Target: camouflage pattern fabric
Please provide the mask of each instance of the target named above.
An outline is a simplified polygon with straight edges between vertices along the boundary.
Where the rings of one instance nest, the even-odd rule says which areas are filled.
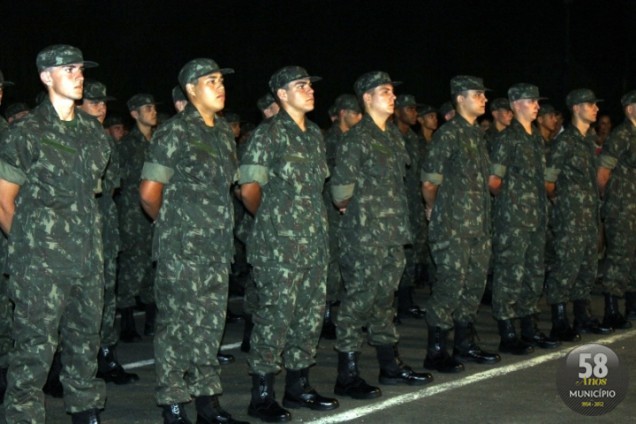
[[[458,113],[454,118],[443,125],[435,133],[422,169],[421,180],[430,182],[439,186],[429,225],[429,244],[436,266],[436,281],[426,306],[427,324],[447,330],[453,327],[453,321],[473,322],[486,282],[488,265],[491,252],[491,219],[490,212],[491,200],[487,182],[489,171],[489,159],[483,133],[478,124],[470,124]]]
[[[285,111],[281,110],[271,121],[257,128],[242,159],[240,168],[241,184],[257,182],[262,188],[262,199],[247,243],[248,260],[253,267],[253,275],[258,297],[258,307],[253,316],[254,325],[248,362],[252,373],[270,373],[280,370],[280,357],[282,353],[286,368],[299,369],[313,365],[325,303],[325,282],[328,257],[328,221],[321,190],[329,173],[325,157],[325,147],[320,129],[307,119],[304,133]]]
[[[135,296],[139,295],[144,303],[154,303],[152,291],[154,276],[152,261],[152,227],[150,218],[146,215],[141,206],[139,195],[139,182],[146,155],[151,143],[147,141],[136,126],[118,143],[118,152],[120,161],[121,183],[121,192],[117,199],[117,205],[119,213],[119,229],[121,241],[121,252],[119,256],[119,269],[117,293],[117,307],[124,308],[135,306]]]
[[[597,242],[599,227],[599,197],[596,179],[596,165],[594,149],[594,131],[590,130],[584,137],[576,127],[570,125],[555,141],[548,159],[545,180],[556,183],[556,198],[553,203],[551,222],[556,260],[551,266],[546,281],[547,300],[551,304],[588,299],[597,273]]]
[[[156,393],[157,403],[161,405],[190,401],[191,396],[213,395],[221,392],[216,355],[224,328],[227,299],[229,266],[233,255],[233,214],[231,186],[236,179],[238,165],[234,140],[228,124],[223,119],[216,119],[214,127],[207,127],[195,107],[188,104],[183,112],[170,119],[158,129],[149,148],[147,159],[140,178],[164,184],[162,205],[155,225],[153,243],[153,258],[157,260],[158,271],[155,286],[158,312],[154,345],[158,386]]]
[[[544,280],[544,257],[547,216],[547,199],[544,182],[545,162],[542,139],[536,128],[532,127],[532,134],[527,134],[522,125],[516,119],[503,131],[492,155],[492,174],[502,179],[501,192],[495,197],[493,212],[493,316],[498,320],[505,320],[528,316],[538,312],[537,304],[542,292]]]
[[[4,117],[0,116],[0,133],[1,133],[9,127],[8,123]]]
[[[104,381],[95,378],[97,368],[96,353],[99,347],[99,331],[103,302],[103,264],[101,230],[102,226],[94,193],[111,154],[111,146],[101,127],[93,117],[77,110],[73,122],[60,121],[51,102],[47,99],[28,116],[2,135],[0,142],[0,178],[20,185],[9,241],[8,265],[10,274],[8,293],[14,304],[14,349],[10,355],[7,393],[5,401],[7,422],[45,422],[45,410],[41,391],[59,341],[61,341],[63,369],[61,374],[66,408],[69,413],[104,407]]]
[[[604,291],[615,296],[623,296],[625,291],[636,292],[636,128],[631,121],[626,121],[614,129],[604,144],[600,159],[600,166],[612,170],[612,174],[605,191],[604,201],[602,209],[607,245],[606,255],[602,264],[604,277],[603,281]]]
[[[369,342],[376,345],[397,343],[398,336],[393,321],[394,309],[392,301],[405,265],[403,246],[411,242],[408,208],[403,179],[409,159],[398,129],[390,122],[385,131],[381,130],[368,115],[364,115],[361,121],[345,134],[344,139],[338,146],[331,191],[335,201],[350,197],[349,203],[341,220],[340,243],[340,264],[345,287],[337,320],[337,338],[336,349],[342,352],[359,351],[364,338],[360,328],[367,325]]]

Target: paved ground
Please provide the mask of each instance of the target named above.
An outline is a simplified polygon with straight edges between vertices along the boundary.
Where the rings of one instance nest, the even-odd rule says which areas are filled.
[[[584,421],[607,423],[632,423],[636,414],[636,394],[631,383],[627,396],[617,408],[604,416],[588,418],[571,411],[559,398],[556,383],[556,371],[563,357],[577,345],[565,344],[555,350],[540,350],[529,356],[521,358],[507,355],[495,366],[468,364],[464,373],[449,375],[434,373],[435,382],[423,387],[382,386],[383,396],[375,401],[357,401],[340,397],[340,409],[320,413],[307,410],[292,410],[293,422],[316,423],[417,423],[428,422],[451,423],[576,423]],[[140,375],[141,382],[126,386],[107,385],[108,401],[102,416],[102,423],[161,423],[161,411],[154,403],[154,369],[152,363],[152,342],[146,337],[141,343],[120,345],[120,361]],[[250,420],[246,413],[249,397],[250,379],[247,372],[246,355],[238,349],[242,328],[241,323],[228,325],[224,341],[225,350],[235,355],[237,359],[235,363],[224,367],[222,376],[225,393],[221,400],[223,406],[239,419]],[[399,329],[401,336],[400,350],[403,360],[415,369],[422,370],[422,361],[425,355],[426,331],[423,321],[411,319],[403,322]],[[636,328],[606,336],[584,336],[583,343],[600,343],[614,350],[622,362],[627,364],[630,380],[636,383]],[[336,372],[336,358],[332,341],[324,340],[320,343],[316,367],[311,370],[311,381],[318,391],[326,395],[332,393]],[[482,307],[477,327],[482,348],[496,350],[499,340],[489,307]],[[46,397],[47,423],[70,423],[70,417],[64,413],[63,400]],[[361,368],[363,376],[371,383],[377,382],[377,367],[374,350],[368,347],[363,350]],[[603,311],[602,298],[595,294],[592,307],[599,316]],[[276,386],[279,400],[282,394],[284,376],[279,376]],[[240,312],[241,299],[232,299],[230,304],[233,311]],[[543,313],[541,328],[549,330],[549,314]],[[419,289],[416,294],[418,303],[423,303],[426,293]],[[190,404],[187,409],[192,420],[197,416]],[[138,328],[144,323],[141,314],[138,318]]]

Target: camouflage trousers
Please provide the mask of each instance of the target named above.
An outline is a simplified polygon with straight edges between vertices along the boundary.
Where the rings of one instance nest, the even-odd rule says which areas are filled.
[[[0,276],[0,368],[8,368],[9,354],[13,345],[12,334],[13,306],[8,296],[8,290],[9,278],[5,273]]]
[[[39,268],[24,274],[12,274],[9,280],[9,296],[15,304],[13,330],[15,345],[9,356],[8,387],[5,400],[5,414],[8,423],[22,422],[45,423],[45,408],[42,388],[46,381],[48,372],[59,342],[61,346],[61,361],[63,365],[60,377],[64,390],[64,401],[67,412],[72,413],[94,408],[103,409],[105,401],[105,382],[95,377],[97,369],[97,354],[99,347],[99,330],[103,305],[103,276],[101,272],[80,277],[71,277]]]
[[[450,330],[456,322],[474,322],[479,307],[486,283],[488,266],[491,253],[491,241],[489,237],[462,238],[457,236],[448,240],[438,241],[431,241],[432,255],[435,261],[437,274],[435,283],[432,287],[432,293],[425,306],[427,322],[429,326],[438,327],[444,330]]]
[[[405,288],[414,288],[418,282],[418,280],[423,278],[423,274],[426,264],[425,259],[426,245],[414,245],[410,244],[404,246],[405,262],[404,271],[400,280],[399,287],[400,289]]]
[[[576,300],[589,300],[591,290],[595,281],[598,266],[597,241],[597,227],[570,227],[559,228],[555,226],[553,235],[553,239],[556,256],[547,273],[546,284],[546,293],[548,304],[555,304],[564,303]]]
[[[339,225],[339,217],[333,217],[329,213],[329,258],[326,287],[326,301],[333,302],[340,300],[343,289],[343,283],[339,260],[339,254],[338,235],[340,230],[337,226]],[[329,210],[334,209],[331,205]],[[339,215],[338,211],[334,212]]]
[[[119,335],[115,328],[116,302],[116,284],[117,262],[116,257],[104,257],[104,304],[100,334],[101,338],[101,346],[114,346],[119,340]]]
[[[495,230],[493,241],[493,281],[492,312],[495,320],[505,320],[528,316],[540,312],[537,305],[543,290],[545,267],[544,262],[545,240],[545,228],[541,227],[537,229],[523,228],[508,228]]]
[[[248,315],[252,315],[256,311],[258,307],[258,293],[253,278],[253,271],[251,268],[249,273],[245,279],[244,296],[243,309],[244,313]]]
[[[125,308],[135,306],[136,304],[135,296],[140,296],[142,302],[147,303],[152,303],[155,301],[154,296],[153,284],[155,276],[155,272],[152,259],[151,245],[146,246],[135,246],[132,248],[121,251],[119,257],[119,270],[117,282],[117,308]]]
[[[625,292],[636,292],[636,220],[631,216],[619,216],[614,219],[606,219],[605,225],[606,247],[606,254],[602,263],[603,275],[603,288],[605,292],[615,296],[622,297]]]
[[[325,307],[326,273],[326,263],[319,263],[310,268],[283,267],[281,263],[262,266],[254,266],[253,275],[258,294],[259,305],[252,315],[254,326],[250,340],[251,348],[248,360],[251,373],[258,374],[278,373],[283,364],[286,369],[298,370],[309,367],[314,364]]]
[[[338,313],[337,322],[337,340],[335,348],[341,352],[360,352],[366,335],[362,333],[361,327],[367,326],[367,340],[372,346],[385,345],[392,345],[398,342],[399,337],[393,321],[395,315],[394,298],[394,293],[398,286],[405,265],[404,246],[355,246],[343,243],[341,253],[341,266],[345,288]]]
[[[156,397],[157,404],[162,405],[189,402],[192,397],[221,394],[220,367],[217,359],[217,355],[224,331],[227,302],[230,265],[226,263],[216,263],[203,260],[193,261],[191,257],[175,255],[169,257],[159,258],[157,262],[157,278],[155,284],[155,296],[157,300],[157,311],[156,332],[154,338],[155,366],[157,378]]]

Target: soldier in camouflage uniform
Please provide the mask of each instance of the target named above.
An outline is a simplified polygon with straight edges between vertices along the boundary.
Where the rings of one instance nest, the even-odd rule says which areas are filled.
[[[339,260],[338,236],[341,216],[338,210],[334,205],[330,189],[331,183],[329,178],[323,189],[323,195],[327,211],[329,226],[329,259],[327,281],[327,298],[321,336],[326,339],[336,340],[336,328],[333,315],[333,307],[340,299],[343,288]],[[332,126],[325,136],[326,156],[330,174],[332,174],[336,161],[336,153],[338,145],[342,143],[345,134],[362,119],[362,111],[357,98],[351,94],[342,94],[336,98],[333,106],[337,117]]]
[[[598,185],[604,200],[602,211],[605,227],[607,250],[603,265],[603,287],[605,294],[605,305],[604,324],[619,329],[629,328],[632,324],[624,318],[636,319],[636,91],[630,91],[621,98],[625,119],[623,123],[614,129],[604,144],[597,172]],[[618,311],[618,298],[625,295],[625,317]]]
[[[173,102],[174,107],[177,113],[182,112],[185,108],[188,102],[188,99],[179,85],[177,85],[171,90],[171,95]]]
[[[224,74],[234,73],[232,69],[219,67],[212,59],[201,58],[187,62],[179,72],[178,81],[190,100],[185,109],[160,127],[154,137],[141,173],[140,197],[145,211],[154,220],[153,258],[157,260],[157,274],[155,284],[158,313],[154,346],[157,379],[156,400],[163,409],[164,423],[187,423],[184,405],[194,397],[198,416],[197,423],[237,422],[220,406],[218,398],[222,391],[217,354],[223,333],[227,301],[229,269],[233,251],[233,218],[231,188],[237,177],[237,161],[235,144],[228,124],[216,114],[224,108],[225,99]]]
[[[501,341],[499,348],[500,352],[521,355],[532,353],[535,347],[552,348],[559,345],[558,341],[550,339],[538,330],[535,321],[535,316],[539,311],[537,305],[543,291],[547,200],[544,184],[545,161],[542,138],[533,124],[539,109],[539,87],[524,83],[514,84],[508,91],[509,103],[513,108],[514,118],[509,126],[500,133],[491,155],[492,164],[489,187],[495,198],[493,210],[493,293],[492,304],[493,316],[498,322]],[[514,322],[519,317],[521,321],[521,340],[517,337]]]
[[[2,104],[2,100],[4,92],[4,88],[9,86],[13,86],[15,84],[11,81],[5,80],[2,71],[0,71],[0,105]],[[6,129],[8,128],[8,124],[4,117],[0,116],[0,132],[2,132]]]
[[[62,347],[64,400],[67,411],[72,414],[74,423],[98,423],[99,410],[105,406],[104,381],[95,378],[97,363],[95,355],[99,347],[99,333],[103,303],[103,265],[100,216],[94,194],[111,154],[111,146],[99,123],[92,117],[75,109],[75,101],[82,97],[83,69],[97,64],[83,60],[80,49],[66,45],[54,45],[39,51],[35,64],[50,95],[27,117],[2,134],[0,145],[0,223],[4,232],[9,234],[9,295],[14,304],[14,349],[10,355],[7,392],[5,401],[7,422],[45,422],[45,409],[41,391],[59,341]]]
[[[111,157],[101,181],[102,192],[97,197],[98,207],[102,216],[102,238],[104,262],[104,305],[101,328],[101,345],[98,355],[98,377],[116,384],[126,384],[140,380],[136,374],[126,372],[116,358],[116,345],[119,339],[115,327],[116,299],[116,263],[119,250],[119,233],[117,209],[113,199],[114,192],[120,185],[119,161],[114,140],[109,136],[112,152]],[[107,110],[107,102],[116,99],[112,96],[108,96],[105,85],[96,81],[85,81],[82,101],[78,106],[81,110],[94,117],[103,125]]]
[[[248,361],[253,385],[248,413],[265,421],[280,422],[289,420],[291,415],[276,402],[273,389],[275,374],[281,370],[281,355],[286,369],[286,381],[283,405],[289,408],[307,407],[316,410],[330,410],[338,407],[338,400],[321,396],[310,385],[308,379],[309,369],[314,363],[325,304],[325,286],[328,258],[327,216],[322,196],[322,189],[329,172],[325,157],[325,148],[320,129],[304,115],[314,109],[313,83],[321,78],[309,76],[305,69],[297,66],[287,66],[276,71],[269,80],[269,87],[281,106],[281,111],[268,123],[257,128],[241,161],[240,173],[241,193],[246,209],[255,216],[254,227],[247,241],[248,262],[253,266],[253,277],[258,293],[258,307],[253,313],[254,326],[251,339],[251,349]]]
[[[556,256],[555,261],[550,267],[546,280],[546,295],[552,311],[552,328],[550,336],[563,341],[580,341],[580,333],[594,332],[600,334],[611,332],[612,328],[601,324],[590,315],[589,308],[590,293],[596,277],[597,267],[597,241],[600,221],[599,210],[599,194],[596,179],[596,165],[594,149],[594,132],[590,125],[595,121],[598,110],[597,102],[601,101],[588,89],[575,89],[566,96],[566,103],[572,114],[572,123],[556,139],[549,154],[545,176],[545,184],[548,195],[553,205],[551,225]],[[575,319],[573,329],[567,317],[566,306],[567,302],[573,302]]]
[[[342,298],[337,321],[338,375],[334,393],[358,399],[372,399],[381,395],[380,389],[366,383],[359,373],[359,356],[365,336],[360,327],[367,327],[367,341],[375,347],[380,370],[379,383],[389,385],[400,384],[419,385],[431,382],[433,377],[427,373],[417,373],[401,361],[397,348],[399,337],[393,321],[395,314],[393,300],[405,267],[404,246],[411,241],[406,194],[404,185],[405,169],[410,161],[398,129],[389,120],[394,111],[394,82],[386,72],[373,71],[361,75],[354,84],[354,90],[365,112],[361,121],[347,133],[337,149],[335,170],[331,180],[331,191],[334,203],[342,213],[340,232],[340,265],[345,288]]]
[[[406,150],[409,157],[409,164],[406,168],[406,174],[404,183],[408,207],[409,222],[412,238],[412,242],[406,245],[404,250],[406,263],[396,295],[397,303],[397,312],[398,320],[409,317],[419,319],[424,318],[424,312],[413,302],[413,291],[417,283],[422,279],[425,263],[425,257],[427,250],[426,240],[427,224],[424,212],[424,203],[421,190],[420,176],[421,166],[425,156],[425,145],[411,128],[417,123],[417,104],[414,96],[407,94],[398,95],[395,101],[395,112],[394,121],[403,139]]]
[[[488,187],[489,159],[483,132],[477,123],[477,118],[484,113],[487,100],[482,79],[472,76],[459,75],[450,80],[451,98],[457,110],[456,116],[441,127],[435,134],[422,169],[422,190],[426,205],[426,213],[429,218],[429,241],[437,272],[436,281],[425,309],[428,326],[428,345],[424,368],[445,372],[458,372],[464,369],[462,361],[471,361],[479,363],[494,363],[500,360],[499,355],[482,350],[474,341],[474,321],[484,289],[491,250],[490,229],[490,195]],[[455,326],[453,358],[447,351],[446,343],[448,332]]]
[[[500,133],[511,124],[513,118],[513,114],[511,109],[509,100],[506,98],[496,98],[491,102],[490,107],[491,114],[493,118],[493,123],[489,129],[485,133],[486,142],[489,154],[492,153],[495,145],[495,141]]]
[[[140,342],[141,338],[136,330],[133,314],[137,295],[146,306],[146,324],[144,333],[149,336],[153,335],[156,309],[153,293],[154,270],[152,260],[152,230],[151,221],[142,209],[139,198],[139,183],[140,175],[157,120],[156,102],[151,94],[136,94],[127,101],[129,111],[136,124],[129,134],[122,139],[118,146],[122,179],[120,193],[117,199],[121,245],[117,291],[117,306],[121,312],[121,329],[120,340],[124,342]]]

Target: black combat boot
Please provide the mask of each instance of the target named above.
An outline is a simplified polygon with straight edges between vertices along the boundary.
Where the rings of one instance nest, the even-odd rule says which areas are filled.
[[[550,334],[550,338],[561,341],[572,342],[578,341],[581,339],[580,334],[573,329],[570,325],[567,316],[566,307],[565,303],[551,304],[552,322],[552,328]]]
[[[373,399],[381,396],[381,392],[380,388],[367,384],[366,381],[359,376],[358,363],[359,352],[338,352],[338,374],[336,383],[334,389],[334,393],[341,396],[348,396],[354,399]]]
[[[473,362],[481,364],[493,364],[499,362],[501,359],[500,354],[484,351],[474,342],[475,334],[475,330],[473,324],[469,322],[455,322],[455,332],[453,356],[457,361],[469,362]]]
[[[245,319],[245,323],[243,333],[242,342],[240,348],[241,352],[249,353],[251,348],[250,343],[251,336],[254,325],[252,319],[252,315],[246,315]]]
[[[317,393],[315,389],[310,384],[308,380],[309,368],[305,368],[300,370],[293,370],[287,369],[286,377],[285,394],[283,400],[283,406],[294,409],[304,407],[309,409],[322,411],[335,409],[339,407],[339,403],[337,399],[333,398],[324,397]]]
[[[605,293],[605,311],[603,320],[602,325],[616,329],[628,329],[632,326],[631,322],[625,319],[622,314],[620,314],[618,306],[618,297]]]
[[[235,357],[231,354],[224,353],[220,351],[217,354],[217,359],[220,365],[227,365],[232,363],[235,362]]]
[[[46,394],[55,398],[63,398],[63,387],[60,380],[60,373],[62,369],[61,357],[59,352],[55,352],[51,366],[48,373],[46,382],[42,390]]]
[[[217,395],[210,395],[208,396],[200,396],[195,398],[195,405],[197,413],[197,424],[244,424],[249,424],[245,421],[234,420],[231,415],[221,407]]]
[[[321,333],[321,338],[329,340],[336,340],[336,326],[333,320],[332,302],[327,301],[325,307],[323,322]]]
[[[162,405],[162,416],[164,420],[164,424],[192,424],[188,418],[185,409],[184,404],[180,403],[177,403],[169,405]]]
[[[402,362],[396,345],[381,345],[376,347],[376,352],[380,368],[379,381],[380,384],[391,385],[405,384],[406,385],[423,385],[433,381],[433,376],[429,373],[417,373],[410,367]]]
[[[448,330],[443,330],[439,327],[432,327],[428,326],[428,339],[427,354],[423,364],[424,368],[437,371],[443,373],[456,373],[464,370],[464,366],[462,362],[456,360],[449,355],[447,348],[447,344]]]
[[[266,422],[286,422],[291,420],[291,414],[277,403],[275,399],[274,386],[274,373],[267,374],[256,374],[252,375],[252,380],[251,401],[247,411],[249,415],[260,419]]]
[[[137,332],[135,327],[134,312],[134,307],[128,307],[120,310],[121,316],[120,326],[121,326],[120,336],[120,340],[124,342],[129,343],[138,342],[142,340],[141,336]]]
[[[425,318],[425,314],[418,305],[414,303],[413,298],[413,287],[399,287],[396,294],[397,302],[397,317],[399,320],[409,318],[421,319]]]
[[[0,368],[0,405],[4,404],[3,403],[7,387],[7,376],[8,368]]]
[[[636,320],[636,292],[625,292],[625,318],[629,320]]]
[[[613,332],[613,327],[605,326],[596,319],[591,316],[590,310],[589,301],[585,300],[573,300],[574,320],[574,330],[580,334],[586,334],[590,333],[599,334],[608,334]]]
[[[233,312],[228,308],[227,307],[226,314],[226,323],[235,323],[240,322],[244,320],[244,316]]]
[[[71,414],[72,424],[98,424],[101,422],[99,412],[97,409],[92,409],[84,411]]]
[[[513,321],[510,318],[505,320],[497,320],[501,340],[499,346],[499,351],[503,353],[509,353],[515,355],[528,355],[535,351],[532,345],[518,339],[516,333]]]
[[[156,322],[157,308],[156,303],[153,302],[145,305],[145,314],[144,335],[151,337],[155,335],[155,326]]]
[[[138,374],[126,372],[116,358],[115,346],[109,346],[107,347],[101,347],[98,352],[98,365],[97,378],[101,378],[107,382],[112,382],[118,385],[123,385],[139,381]]]
[[[537,323],[537,319],[535,315],[529,315],[521,318],[521,341],[527,344],[544,349],[557,348],[561,343],[557,340],[549,337],[539,330]]]

